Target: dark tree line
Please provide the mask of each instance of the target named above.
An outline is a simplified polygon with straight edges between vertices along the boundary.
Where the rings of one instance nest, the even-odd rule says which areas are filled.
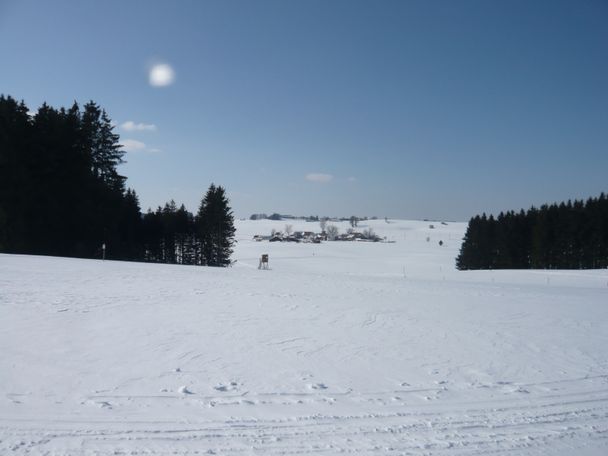
[[[117,168],[123,161],[124,153],[108,114],[92,101],[81,107],[75,102],[69,109],[55,109],[44,103],[33,116],[25,104],[7,96],[0,95],[0,252],[100,258],[103,243],[106,247],[107,258],[112,259],[222,266],[230,264],[234,234],[233,217],[223,188],[211,185],[196,216],[188,212],[183,205],[179,209],[173,201],[142,216],[136,191],[125,187],[126,178],[118,173]]]
[[[227,266],[231,264],[230,260],[235,232],[233,215],[228,205],[228,201],[223,187],[211,184],[200,205],[198,213],[194,215],[186,210],[183,204],[178,208],[173,200],[153,212],[149,210],[143,217],[142,222],[143,260],[150,262],[172,263],[192,265]]]
[[[578,201],[533,207],[527,211],[501,213],[496,217],[483,215],[474,217],[470,220],[460,252],[456,260],[457,268],[461,270],[470,269],[525,269],[530,268],[565,269],[608,268],[608,197],[603,193],[597,198],[591,198],[584,202]]]

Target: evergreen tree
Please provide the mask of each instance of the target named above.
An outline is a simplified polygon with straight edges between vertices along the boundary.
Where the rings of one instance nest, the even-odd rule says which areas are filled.
[[[91,161],[91,170],[95,178],[98,179],[110,188],[119,190],[123,190],[125,178],[117,173],[116,167],[123,162],[124,151],[122,151],[119,141],[119,136],[113,132],[114,127],[106,112],[95,103],[91,101],[84,106],[84,111],[82,115],[82,128],[84,147],[89,150]]]
[[[27,216],[30,199],[30,188],[34,183],[28,168],[32,161],[31,154],[31,145],[32,123],[28,113],[28,109],[22,101],[20,103],[10,96],[0,95],[0,251],[13,253],[24,252],[28,249],[28,242],[26,231],[28,224]]]
[[[122,243],[119,247],[119,252],[121,259],[132,260],[139,260],[143,259],[144,252],[143,247],[143,222],[138,197],[135,191],[131,189],[127,189],[121,207],[121,213],[119,221],[119,232]]]
[[[142,230],[143,234],[144,252],[144,261],[153,262],[162,262],[164,247],[163,240],[162,208],[158,207],[155,213],[150,208],[144,216],[142,222],[143,226]]]
[[[478,240],[480,236],[479,234],[480,216],[475,216],[469,221],[461,247],[459,255],[456,260],[456,265],[458,270],[479,269],[479,263],[478,256],[479,258]]]
[[[230,266],[230,257],[234,243],[235,232],[234,221],[231,209],[223,187],[211,184],[200,205],[196,220],[197,230],[201,245],[201,263],[211,266]]]
[[[175,220],[174,224],[175,230],[176,259],[179,264],[196,264],[196,250],[195,248],[197,244],[194,234],[194,219],[192,214],[186,210],[185,206],[182,204],[178,210],[174,214]]]

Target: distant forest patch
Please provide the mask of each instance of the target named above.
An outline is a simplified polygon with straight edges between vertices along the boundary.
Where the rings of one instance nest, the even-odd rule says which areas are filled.
[[[578,201],[533,207],[527,211],[500,213],[497,217],[482,215],[470,219],[460,253],[456,260],[457,268],[461,270],[474,269],[593,269],[608,267],[608,199],[603,192],[598,198],[590,198],[586,201]]]

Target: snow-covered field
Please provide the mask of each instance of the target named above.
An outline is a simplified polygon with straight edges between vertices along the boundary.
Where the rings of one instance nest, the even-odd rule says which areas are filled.
[[[239,221],[234,268],[221,269],[27,256],[0,255],[0,454],[91,455],[104,454],[333,455],[339,453],[437,455],[502,454],[525,455],[608,455],[608,271],[455,271],[454,263],[466,224],[418,222],[381,220],[361,223],[395,243],[341,243],[305,244],[254,242],[250,237],[283,228],[286,222]],[[260,254],[270,254],[270,270],[257,270]],[[295,229],[320,230],[317,223],[291,222]]]

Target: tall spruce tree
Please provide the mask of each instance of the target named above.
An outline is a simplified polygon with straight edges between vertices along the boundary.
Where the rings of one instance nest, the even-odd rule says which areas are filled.
[[[210,266],[226,267],[231,264],[230,257],[234,243],[235,231],[233,215],[223,187],[211,184],[206,194],[202,200],[196,219],[197,230],[201,245],[201,263]]]
[[[31,150],[32,122],[26,105],[9,96],[0,95],[0,251],[12,253],[25,252],[29,247],[29,240],[26,233],[28,225],[28,206],[31,200],[30,190],[35,183],[29,169],[29,165],[33,161]]]

